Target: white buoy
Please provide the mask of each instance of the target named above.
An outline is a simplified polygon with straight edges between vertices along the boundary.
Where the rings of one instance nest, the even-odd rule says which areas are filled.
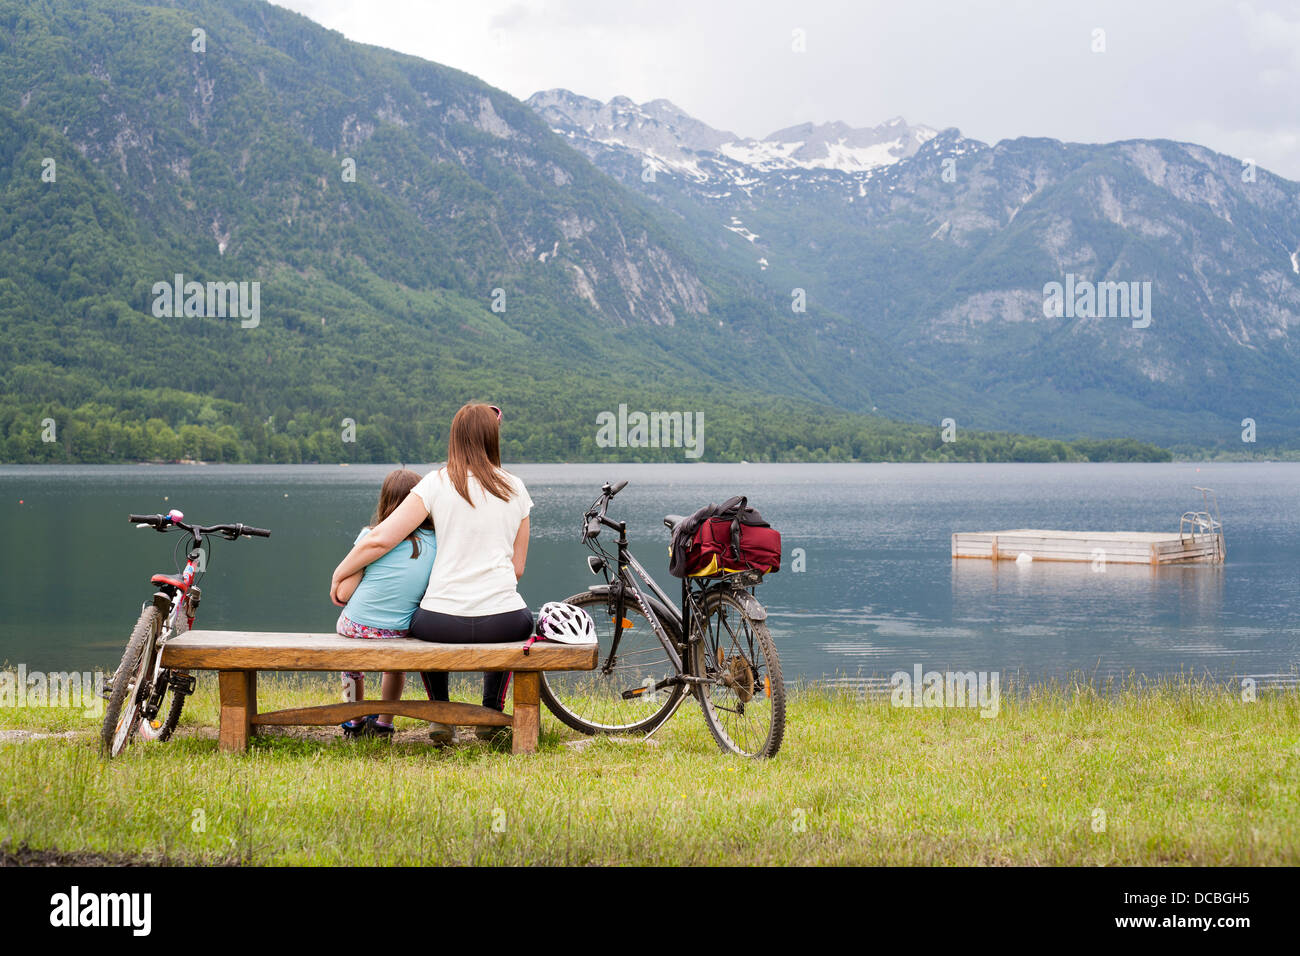
[[[1019,565],[1026,565],[1032,563],[1033,557],[1027,553],[1021,552],[1016,559],[1016,563]]]

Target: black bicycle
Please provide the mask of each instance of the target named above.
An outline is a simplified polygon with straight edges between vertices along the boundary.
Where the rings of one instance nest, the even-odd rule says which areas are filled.
[[[689,692],[697,697],[712,735],[723,750],[756,759],[775,756],[783,739],[785,712],[784,688],[778,656],[765,621],[767,613],[752,592],[763,576],[753,570],[683,580],[679,608],[629,551],[626,524],[605,516],[610,502],[628,483],[603,484],[602,493],[584,515],[582,540],[594,553],[586,559],[592,574],[603,574],[606,582],[565,600],[587,611],[595,623],[600,648],[598,665],[593,671],[543,671],[540,693],[548,708],[567,726],[584,733],[653,733],[671,717]],[[618,533],[617,554],[610,554],[599,542],[600,530],[607,527]],[[669,514],[663,521],[671,532],[683,517]]]
[[[144,605],[107,692],[108,701],[101,733],[101,747],[106,756],[120,756],[137,733],[148,740],[165,741],[170,738],[180,718],[186,697],[195,690],[195,679],[188,672],[161,667],[162,650],[168,640],[191,629],[202,594],[196,582],[206,567],[206,536],[215,534],[232,541],[244,535],[270,537],[270,531],[238,524],[203,526],[186,523],[181,512],[174,509],[165,515],[129,515],[129,522],[165,533],[176,527],[192,536],[185,566],[178,575],[154,574],[150,582],[158,589]],[[169,691],[172,696],[166,709],[163,704]]]

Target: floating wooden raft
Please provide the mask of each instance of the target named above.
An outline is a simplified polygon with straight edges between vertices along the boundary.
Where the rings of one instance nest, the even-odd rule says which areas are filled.
[[[1196,534],[1129,532],[1093,532],[1029,529],[1017,529],[994,532],[952,534],[952,557],[1016,561],[1022,553],[1037,561],[1091,562],[1101,557],[1108,563],[1157,565],[1195,562],[1216,563],[1223,560],[1224,542],[1221,530]]]

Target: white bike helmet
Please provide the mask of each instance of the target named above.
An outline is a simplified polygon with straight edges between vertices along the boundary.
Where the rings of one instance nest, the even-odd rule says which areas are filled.
[[[546,640],[570,644],[596,643],[597,639],[594,622],[584,609],[562,602],[548,602],[540,609],[536,631],[538,636]]]

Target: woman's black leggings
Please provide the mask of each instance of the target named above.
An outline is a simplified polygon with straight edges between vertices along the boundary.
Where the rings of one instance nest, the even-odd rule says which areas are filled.
[[[513,611],[475,617],[453,615],[417,608],[411,620],[409,636],[429,642],[461,644],[498,643],[524,641],[531,635],[534,625],[532,613],[526,608]],[[505,699],[511,672],[484,672],[483,706],[504,710]],[[430,700],[449,701],[449,684],[447,672],[422,672],[421,677]]]

